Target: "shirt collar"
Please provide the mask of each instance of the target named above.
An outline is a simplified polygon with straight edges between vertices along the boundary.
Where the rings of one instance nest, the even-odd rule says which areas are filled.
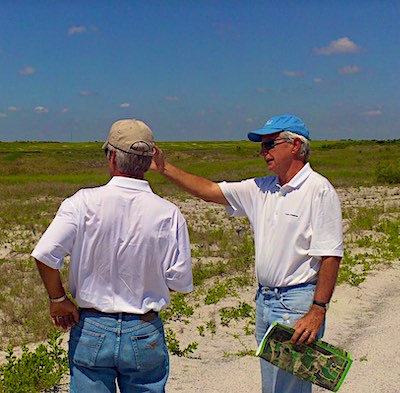
[[[121,176],[113,176],[108,183],[108,185],[138,190],[148,192],[152,192],[152,190],[148,182],[149,181],[129,177]]]
[[[309,163],[307,162],[303,167],[289,182],[282,186],[279,184],[279,180],[277,176],[276,179],[277,182],[276,185],[281,191],[289,192],[291,190],[298,188],[309,176],[312,172],[313,171]]]
[[[307,162],[303,167],[287,184],[290,188],[294,189],[299,187],[309,176],[312,172],[311,165]]]

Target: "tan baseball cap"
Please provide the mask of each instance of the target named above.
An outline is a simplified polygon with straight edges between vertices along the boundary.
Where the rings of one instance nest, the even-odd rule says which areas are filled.
[[[108,137],[102,147],[104,151],[109,145],[126,153],[148,156],[153,156],[154,140],[153,134],[151,130],[143,121],[135,119],[122,119],[113,123],[109,132]]]

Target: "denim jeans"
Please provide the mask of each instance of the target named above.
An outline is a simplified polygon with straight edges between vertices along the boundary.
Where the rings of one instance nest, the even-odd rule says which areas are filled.
[[[70,384],[70,392],[75,393],[93,392],[97,393],[116,392],[116,380],[121,393],[132,392],[145,392],[158,393],[165,392],[165,386],[169,372],[169,358],[161,319],[158,315],[150,322],[143,321],[139,315],[119,314],[98,314],[82,310],[80,310],[80,323],[71,328],[69,344],[69,362],[71,379]]]
[[[297,320],[304,316],[311,307],[314,295],[316,285],[313,283],[292,287],[267,289],[261,288],[257,291],[256,298],[256,325],[255,334],[258,345],[259,344],[269,326],[274,322],[284,323],[284,315],[286,322],[289,315],[290,326],[293,326]],[[262,384],[262,393],[311,393],[312,389],[312,384],[302,380],[262,359],[260,359],[261,364]],[[323,337],[325,322],[318,333],[317,338]]]

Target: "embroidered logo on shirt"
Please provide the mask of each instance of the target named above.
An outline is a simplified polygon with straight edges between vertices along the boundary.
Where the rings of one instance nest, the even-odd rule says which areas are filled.
[[[285,213],[285,215],[294,217],[298,217],[298,215],[289,213]]]

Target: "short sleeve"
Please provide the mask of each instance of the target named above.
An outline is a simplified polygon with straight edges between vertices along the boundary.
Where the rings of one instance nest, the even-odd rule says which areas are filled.
[[[314,200],[312,223],[313,236],[311,241],[309,254],[315,256],[335,256],[342,257],[343,255],[342,213],[341,212],[340,202],[336,192],[332,187],[325,188],[318,193]]]
[[[253,210],[254,196],[256,191],[255,188],[257,188],[254,179],[249,179],[239,182],[223,182],[219,183],[221,190],[228,201],[230,205],[226,209],[228,214],[235,217],[244,216],[250,217],[250,215]]]
[[[61,269],[63,262],[63,258],[67,255],[71,253],[77,230],[77,213],[74,207],[67,198],[60,206],[55,217],[45,232],[32,252],[31,256],[43,263],[54,269]]]
[[[187,293],[193,290],[193,282],[192,269],[190,243],[188,231],[186,223],[183,217],[179,213],[179,223],[176,232],[176,247],[174,247],[175,251],[173,254],[173,259],[168,268],[165,275],[168,288],[175,291],[180,292]]]

